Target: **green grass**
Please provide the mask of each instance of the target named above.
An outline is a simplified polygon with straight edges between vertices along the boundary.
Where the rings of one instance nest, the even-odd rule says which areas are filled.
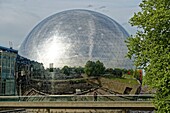
[[[130,78],[116,78],[112,76],[102,76],[105,78],[109,78],[107,79],[113,80],[117,82],[129,84],[134,85],[138,85],[139,84],[136,79],[132,78],[128,77]]]

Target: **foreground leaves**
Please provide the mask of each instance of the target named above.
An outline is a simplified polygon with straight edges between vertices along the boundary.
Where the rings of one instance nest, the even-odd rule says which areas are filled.
[[[129,50],[128,55],[129,58],[134,58],[135,62],[135,64],[138,68],[142,68],[145,70],[146,74],[145,79],[147,84],[151,87],[155,89],[156,89],[156,93],[155,100],[154,102],[157,109],[157,112],[162,113],[170,113],[170,1],[168,0],[143,0],[140,6],[142,10],[141,12],[135,13],[133,17],[131,18],[130,22],[132,26],[137,26],[138,28],[137,34],[129,38],[126,42]]]

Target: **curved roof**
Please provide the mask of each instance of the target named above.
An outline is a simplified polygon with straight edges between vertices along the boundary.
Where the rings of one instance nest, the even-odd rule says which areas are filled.
[[[94,61],[99,60],[104,63],[105,67],[120,68],[132,68],[133,66],[131,60],[124,58],[128,50],[124,41],[129,35],[122,26],[112,19],[107,16],[97,12],[86,10],[74,9],[76,10],[70,10],[57,13],[45,19],[38,24],[29,34],[23,43],[19,50],[19,54],[26,57],[43,63],[47,68],[50,63],[54,63],[55,67],[62,67],[66,65],[71,66],[84,66],[89,59]]]

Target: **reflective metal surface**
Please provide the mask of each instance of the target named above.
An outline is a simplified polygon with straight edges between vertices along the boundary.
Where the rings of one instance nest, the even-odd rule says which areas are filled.
[[[120,68],[131,68],[133,67],[132,63],[129,59],[125,58],[126,52],[127,54],[127,49],[126,45],[124,41],[128,37],[128,33],[116,22],[112,19],[102,14],[95,12],[87,10],[80,10],[70,10],[61,12],[53,15],[45,19],[36,26],[29,34],[25,40],[20,47],[19,54],[23,56],[43,63],[45,67],[49,67],[49,63],[54,63],[54,67],[62,67],[66,65],[71,66],[84,66],[89,59],[94,61],[99,60],[104,63],[105,67]]]

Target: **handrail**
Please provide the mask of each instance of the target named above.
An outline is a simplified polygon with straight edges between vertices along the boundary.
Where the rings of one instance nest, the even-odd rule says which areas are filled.
[[[108,102],[102,101],[92,101],[86,102],[82,101],[74,102],[68,101],[70,102],[27,102],[23,101],[25,102],[0,102],[0,108],[17,108],[34,109],[66,109],[138,109],[145,110],[143,109],[150,110],[154,110],[155,108],[152,102],[150,101],[138,101],[134,102],[130,101],[112,101]]]
[[[82,95],[72,94],[70,95],[40,95],[26,96],[0,96],[0,98],[10,98],[25,97],[71,97],[76,96],[87,97],[91,97],[94,95]],[[122,95],[119,94],[115,95],[97,95],[100,97],[104,96],[102,97],[106,96],[113,97],[121,97],[119,96],[124,97],[154,97],[154,95],[152,94],[146,94],[142,95],[144,94],[134,95],[133,94],[127,95]]]
[[[20,101],[40,101],[38,102],[45,101],[49,102],[58,101],[64,101],[62,102],[71,101],[94,101],[94,95],[78,95],[74,94],[76,95],[40,95],[24,96],[0,96],[0,102],[4,102],[8,101],[12,102],[13,100],[13,102]],[[153,95],[97,95],[98,101],[151,101],[154,97]]]

